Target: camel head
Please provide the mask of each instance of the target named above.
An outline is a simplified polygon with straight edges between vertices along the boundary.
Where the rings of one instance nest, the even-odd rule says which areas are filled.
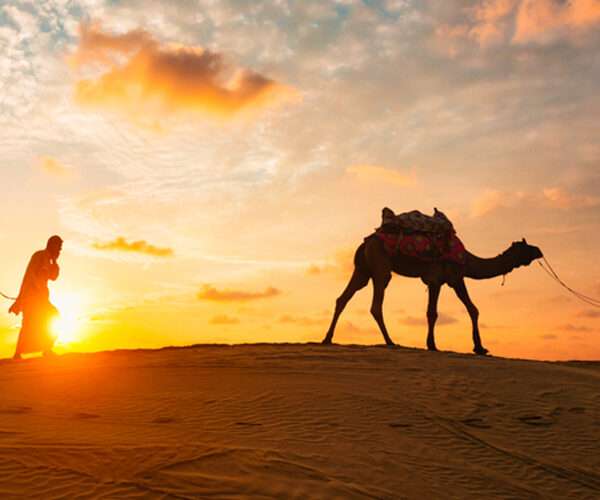
[[[532,261],[543,257],[543,254],[539,248],[528,244],[524,238],[520,241],[513,242],[508,251],[513,259],[515,260],[516,267],[529,265]]]

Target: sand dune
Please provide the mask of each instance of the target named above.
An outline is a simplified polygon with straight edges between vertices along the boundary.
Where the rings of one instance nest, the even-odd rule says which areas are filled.
[[[203,346],[157,350],[65,355],[55,358],[0,363],[0,498],[83,498],[478,498],[600,498],[600,363],[549,363],[377,347],[298,345],[251,345],[243,346]]]

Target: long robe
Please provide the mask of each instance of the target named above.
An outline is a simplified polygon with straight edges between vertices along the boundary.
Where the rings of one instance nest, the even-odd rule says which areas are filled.
[[[49,302],[48,280],[57,280],[59,273],[59,265],[52,260],[47,250],[42,250],[33,254],[26,270],[18,297],[10,310],[17,314],[23,312],[23,319],[16,350],[17,353],[25,353],[47,351],[53,347],[55,339],[51,331],[52,320],[58,315],[58,310]]]

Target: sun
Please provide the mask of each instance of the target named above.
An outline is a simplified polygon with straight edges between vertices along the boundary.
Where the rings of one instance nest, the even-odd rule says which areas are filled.
[[[59,311],[59,316],[53,319],[50,326],[51,333],[55,336],[57,345],[65,345],[71,343],[79,338],[84,321],[84,310],[82,297],[74,293],[62,292],[53,297],[52,301]]]

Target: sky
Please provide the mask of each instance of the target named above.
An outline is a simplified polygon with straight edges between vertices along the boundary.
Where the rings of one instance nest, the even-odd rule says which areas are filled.
[[[269,1],[38,0],[0,3],[0,171],[2,175],[0,291],[15,295],[30,255],[56,233],[65,239],[60,279],[50,285],[52,300],[70,322],[70,333],[59,338],[58,352],[212,343],[321,341],[326,331],[335,300],[351,275],[353,250],[380,224],[381,208],[432,213],[434,206],[448,214],[466,247],[478,256],[493,257],[521,238],[538,247],[570,287],[600,298],[600,143],[597,136],[600,111],[600,0],[397,0]],[[600,359],[600,311],[578,301],[551,281],[535,263],[501,278],[466,283],[479,310],[483,343],[495,355],[540,359]],[[384,310],[391,337],[401,346],[425,346],[427,288],[418,280],[395,276],[387,289]],[[439,349],[469,352],[472,347],[469,317],[451,289],[442,289],[436,339]],[[343,314],[334,340],[341,343],[379,344],[384,341],[369,313],[371,287],[360,291]],[[0,313],[0,357],[12,356],[21,319]]]

